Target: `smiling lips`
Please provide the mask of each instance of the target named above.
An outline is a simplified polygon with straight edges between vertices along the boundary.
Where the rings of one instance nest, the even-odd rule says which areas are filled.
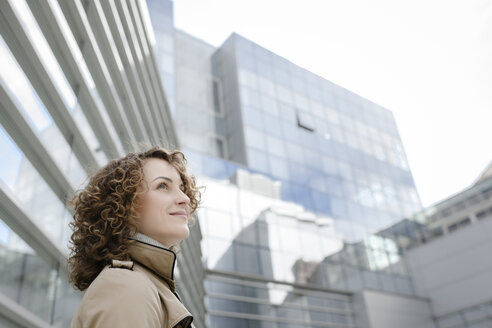
[[[170,213],[170,215],[176,216],[180,216],[187,217],[186,211],[178,211]]]

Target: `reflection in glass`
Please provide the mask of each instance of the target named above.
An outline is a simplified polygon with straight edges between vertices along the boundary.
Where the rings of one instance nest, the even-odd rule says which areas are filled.
[[[313,285],[322,287],[353,291],[363,288],[370,288],[408,295],[414,294],[411,281],[404,264],[401,260],[399,243],[400,233],[397,225],[391,226],[385,230],[376,229],[378,220],[389,220],[390,215],[383,216],[377,209],[370,209],[355,202],[360,188],[357,180],[352,182],[339,183],[339,188],[343,194],[351,199],[338,198],[327,193],[319,196],[320,200],[325,199],[329,201],[331,212],[333,204],[346,212],[340,220],[306,211],[296,198],[297,204],[290,203],[252,193],[232,185],[220,184],[216,186],[212,183],[207,186],[218,199],[206,203],[211,207],[202,213],[207,217],[203,222],[208,226],[203,229],[207,268],[264,277],[273,281]],[[268,285],[268,300],[275,304],[284,305],[290,302],[303,302],[291,291],[280,289],[272,292],[272,286]],[[289,188],[296,197],[314,199],[311,189],[306,186],[290,183]],[[289,166],[299,180],[309,182],[309,168],[304,169],[306,176],[303,180],[301,166],[291,161]],[[379,175],[374,174],[359,183],[365,187],[382,185]],[[330,313],[327,318],[332,322],[352,322],[345,317]],[[365,174],[363,170],[352,171],[350,167],[341,165],[351,176],[358,177]],[[361,220],[362,217],[371,218],[374,227]],[[223,219],[229,221],[218,228]],[[338,169],[338,161],[333,160]],[[305,318],[310,317],[303,312]]]
[[[0,179],[9,187],[13,189],[16,183],[18,176],[23,155],[22,154],[15,144],[4,130],[0,124],[0,152],[3,158],[0,162]]]
[[[5,132],[0,125],[0,138],[2,138],[0,145],[9,145],[2,154],[8,159],[14,159],[14,161],[2,162],[4,167],[11,172],[17,171],[18,172],[15,180],[8,178],[4,181],[5,175],[0,175],[2,181],[16,197],[23,209],[44,232],[57,243],[63,243],[65,228],[63,223],[68,211],[60,200],[46,182]]]
[[[268,157],[267,157],[266,153],[259,151],[256,150],[252,148],[248,148],[247,150],[248,164],[249,167],[254,170],[258,170],[258,171],[267,173],[270,172]]]
[[[285,154],[284,144],[283,140],[268,134],[267,133],[266,137],[268,152],[277,156],[281,157],[285,162],[286,152]],[[286,180],[291,180],[288,178],[283,178]],[[286,163],[283,164],[287,165]]]
[[[263,61],[259,60],[258,62],[257,60],[257,68],[258,74],[266,78],[266,79],[273,80],[273,71],[271,66],[272,65]]]
[[[263,151],[267,151],[265,140],[265,134],[258,129],[253,128],[248,126],[245,126],[244,131],[245,139],[247,140],[247,144],[259,150]]]
[[[275,98],[276,94],[275,93],[275,88],[273,82],[268,79],[264,78],[265,77],[258,76],[258,81],[259,91],[265,95],[266,95],[270,97]]]
[[[207,257],[205,258],[206,266],[211,269],[235,271],[235,260],[234,253],[229,242],[223,240],[212,238],[208,238],[204,243],[206,250]]]
[[[349,297],[328,293],[321,293],[301,288],[294,288],[289,285],[274,283],[264,283],[232,278],[217,277],[212,275],[207,278],[205,285],[208,295],[208,299],[212,313],[219,312],[226,322],[225,318],[234,317],[239,320],[234,322],[236,327],[265,327],[263,323],[268,323],[273,327],[285,326],[292,327],[312,327],[311,323],[317,322],[323,325],[338,324],[353,324],[354,320],[350,312]],[[243,316],[243,314],[258,315],[263,315],[258,325],[251,326],[251,316]],[[322,318],[327,320],[319,322]]]
[[[61,69],[46,40],[25,1],[26,0],[14,1],[14,6],[18,13],[29,37],[39,54],[40,59],[44,62],[44,66],[48,71],[56,86],[57,90],[59,90],[69,109],[74,109],[76,102],[76,98],[71,89]]]
[[[50,266],[39,257],[35,253],[22,239],[13,232],[9,230],[6,237],[0,241],[0,292],[46,321],[50,323],[50,313],[53,295],[51,293],[56,273]],[[7,229],[5,224],[0,218],[0,224],[4,230]]]
[[[54,123],[50,115],[27,79],[25,75],[3,41],[1,39],[0,48],[0,57],[6,64],[7,69],[0,72],[1,78],[7,82],[9,89],[13,94],[20,105],[21,112],[26,120],[33,126],[33,130],[62,170],[66,173],[69,180],[75,188],[79,186],[85,177],[85,173],[82,167],[78,161],[72,154],[71,148],[58,128]]]
[[[258,90],[258,83],[256,75],[252,72],[244,69],[238,69],[238,76],[239,84],[243,86],[245,86],[254,90]]]
[[[290,175],[288,166],[284,159],[280,158],[276,156],[270,156],[269,158],[270,166],[270,170],[275,178],[285,180],[290,179]]]
[[[235,271],[243,273],[250,274],[258,275],[262,273],[259,260],[259,253],[257,247],[252,246],[238,243],[233,243],[234,251],[234,255],[237,260],[238,258],[237,265]]]

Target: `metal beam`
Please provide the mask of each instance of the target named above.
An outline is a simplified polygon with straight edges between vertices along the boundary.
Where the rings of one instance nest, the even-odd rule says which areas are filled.
[[[123,65],[106,17],[102,7],[100,1],[89,1],[85,7],[86,13],[95,36],[101,46],[100,49],[103,57],[108,65],[109,72],[119,96],[122,100],[122,104],[125,111],[129,118],[129,122],[133,130],[138,141],[142,142],[150,139],[143,124],[143,121],[136,102],[135,98],[125,74]]]
[[[159,73],[158,64],[155,55],[154,49],[150,41],[148,29],[152,29],[152,26],[146,26],[146,20],[143,16],[147,14],[144,11],[148,13],[148,9],[145,0],[136,1],[136,6],[133,12],[137,11],[140,16],[140,20],[142,23],[142,27],[145,31],[144,35],[149,48],[149,56],[145,57],[145,61],[147,62],[148,70],[151,79],[157,88],[154,89],[159,105],[160,112],[163,116],[163,122],[165,131],[165,139],[169,141],[174,147],[179,147],[177,136],[172,119],[172,115],[170,109],[167,99],[165,90]],[[149,21],[150,17],[148,17]]]
[[[20,107],[16,102],[7,88],[4,80],[0,78],[0,121],[7,132],[15,142],[60,200],[65,204],[67,195],[74,194],[73,188],[63,172],[52,158],[43,144],[22,115]]]
[[[67,41],[68,36],[65,35],[58,18],[54,13],[52,1],[27,1],[28,4],[54,55],[74,93],[77,97],[79,104],[94,132],[102,149],[108,158],[112,158],[118,154],[118,149],[105,124],[98,104],[95,100],[96,96],[89,86],[88,82],[84,76],[81,65],[74,56],[74,51],[69,45]],[[97,167],[94,163],[87,162],[83,162],[84,164],[88,163],[92,166]],[[67,30],[65,33],[71,33]]]
[[[101,5],[106,16],[110,29],[111,29],[114,41],[120,55],[124,69],[124,73],[128,81],[136,101],[138,110],[142,118],[142,120],[149,137],[147,141],[151,142],[157,140],[157,133],[154,128],[152,121],[148,102],[145,97],[142,85],[140,82],[135,65],[135,59],[131,50],[129,49],[131,48],[119,14],[115,4],[113,0],[101,1]]]
[[[148,96],[151,101],[151,108],[154,119],[154,124],[155,124],[160,138],[163,139],[165,134],[163,122],[164,121],[160,111],[160,105],[157,96],[156,91],[157,86],[152,79],[152,68],[149,64],[148,58],[150,54],[150,49],[148,45],[144,29],[138,11],[135,1],[129,1],[126,3],[128,7],[126,11],[131,19],[135,34],[136,39],[134,41],[135,47],[138,47],[143,59],[139,64],[142,76],[141,77],[147,85],[146,91]]]
[[[135,144],[136,140],[120,101],[113,86],[110,84],[111,80],[106,64],[103,59],[95,37],[91,28],[87,17],[82,5],[79,0],[66,1],[64,0],[57,0],[67,20],[67,22],[74,36],[77,41],[100,96],[113,123],[125,149],[127,150],[131,148],[131,144]]]
[[[206,275],[211,276],[213,275],[226,277],[240,280],[253,281],[264,283],[273,283],[281,285],[289,286],[300,289],[328,293],[339,296],[345,296],[349,297],[353,295],[353,292],[351,292],[339,289],[335,289],[323,287],[316,285],[308,285],[277,280],[268,278],[261,276],[243,273],[212,269],[205,269]]]
[[[144,55],[139,46],[138,39],[138,35],[130,15],[129,10],[125,1],[114,1],[114,3],[118,13],[124,33],[128,42],[130,51],[133,58],[133,74],[135,77],[135,82],[140,85],[140,93],[141,97],[144,102],[146,110],[145,112],[149,126],[149,127],[153,133],[153,142],[155,143],[159,142],[160,137],[159,128],[157,124],[158,119],[155,115],[154,109],[155,107],[155,100],[150,93],[151,87],[146,72],[143,70],[142,63]]]
[[[0,314],[21,327],[30,328],[52,328],[49,324],[38,317],[20,305],[16,303],[0,292]]]
[[[75,154],[81,163],[97,167],[97,162],[94,156],[77,127],[64,101],[58,92],[56,87],[48,72],[45,68],[36,50],[33,46],[15,12],[9,1],[0,1],[0,25],[2,25],[1,33],[5,41],[29,80],[41,100],[51,115],[68,144],[72,146]]]
[[[0,180],[0,218],[20,237],[43,259],[52,267],[55,268],[59,265],[65,265],[68,257],[68,252],[62,249],[44,233],[22,209],[15,199],[16,198]]]

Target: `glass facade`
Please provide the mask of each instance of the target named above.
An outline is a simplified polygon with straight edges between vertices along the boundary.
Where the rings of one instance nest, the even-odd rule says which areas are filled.
[[[437,327],[440,328],[481,328],[492,327],[492,302],[485,302],[487,303],[480,304],[471,308],[469,308],[437,318]]]
[[[218,49],[184,32],[175,31],[177,105],[175,118],[180,138],[193,172],[202,178],[207,191],[199,215],[204,265],[208,273],[205,279],[206,286],[212,286],[215,278],[221,275],[246,282],[264,279],[273,284],[324,289],[324,297],[329,300],[339,293],[346,293],[347,302],[351,302],[350,293],[369,288],[410,296],[415,295],[415,289],[401,253],[421,238],[420,225],[412,220],[399,221],[422,209],[392,112],[291,63],[279,56],[236,34],[232,34]],[[297,318],[289,318],[286,311],[271,312],[273,298],[263,296],[251,300],[211,297],[214,292],[207,287],[207,304],[209,325],[219,328],[227,324],[242,327],[318,326],[318,322],[310,319],[310,307],[300,308]],[[354,315],[349,312],[343,315],[346,325],[354,324]],[[319,321],[328,326],[335,323],[319,314]],[[157,21],[154,25],[158,35],[160,27]],[[274,206],[284,207],[279,212]]]
[[[174,117],[181,146],[195,149],[199,149],[203,152],[213,155],[219,158],[227,158],[228,154],[223,105],[222,100],[223,93],[221,81],[212,75],[212,65],[210,57],[217,49],[183,32],[175,31],[176,51],[176,80],[179,86],[177,90],[177,105],[179,109]]]
[[[149,9],[149,18],[151,21],[147,22],[154,27],[149,31],[155,35],[152,37],[155,48],[155,55],[166,96],[171,112],[173,118],[176,119],[176,74],[175,37],[173,9],[173,1],[168,1],[152,0],[146,2]]]
[[[167,57],[159,57],[158,62],[154,53],[155,39],[145,1],[123,2],[108,1],[87,3],[83,6],[77,1],[21,1],[5,1],[0,8],[0,58],[3,64],[0,73],[0,150],[2,158],[0,166],[0,327],[68,327],[83,294],[68,284],[66,262],[69,253],[70,221],[73,215],[66,202],[86,181],[87,174],[92,172],[112,158],[118,157],[141,142],[152,143],[162,142],[171,147],[178,144],[169,108],[174,98],[167,99],[157,69],[165,64],[171,77],[163,80],[166,88],[173,95],[174,71],[173,45],[166,45]],[[184,281],[178,288],[183,299],[195,315],[196,327],[204,327],[203,272],[201,265],[200,230],[196,227],[183,247],[176,273],[179,281]],[[172,20],[168,24],[174,34]]]
[[[206,285],[217,275],[248,281],[267,281],[262,285],[267,291],[273,283],[285,286],[299,286],[324,292],[323,296],[329,300],[341,293],[346,293],[347,302],[351,302],[350,293],[366,288],[412,297],[416,294],[410,274],[402,255],[405,250],[416,245],[417,241],[423,238],[425,230],[415,222],[408,220],[371,234],[357,241],[347,240],[346,235],[353,233],[354,225],[350,222],[345,222],[307,210],[302,205],[281,199],[281,184],[241,165],[217,159],[188,149],[186,153],[192,170],[202,177],[200,184],[206,186],[199,222],[203,236],[202,247],[204,264],[209,273],[205,281]],[[238,316],[249,322],[248,315],[234,313],[233,307],[244,308],[233,304],[226,314],[220,311],[228,298],[217,301],[215,296],[207,303],[209,311],[221,313],[219,317],[210,316],[212,327],[218,327],[225,322],[242,322]],[[276,320],[275,315],[256,312],[253,314],[263,316],[257,320],[270,321],[268,327],[281,327],[281,322]],[[308,319],[302,323],[287,318],[287,323],[293,326],[318,327]],[[272,306],[273,298],[262,294],[250,302],[266,302],[265,307]],[[307,303],[306,308],[300,309],[302,318],[307,318],[312,310]],[[346,312],[343,319],[349,324],[355,320],[351,312]],[[207,300],[211,297],[207,288]]]
[[[400,221],[421,208],[420,203],[393,117],[391,112],[295,65],[234,33],[211,56],[212,70],[224,87],[225,125],[230,161],[222,160],[194,144],[184,144],[197,174],[219,180],[232,180],[239,170],[262,175],[278,186],[279,194],[267,200],[260,190],[270,188],[266,185],[253,188],[254,182],[238,186],[233,183],[216,189],[212,180],[205,180],[208,196],[200,213],[201,230],[204,236],[202,246],[206,267],[210,270],[255,276],[277,282],[300,284],[337,291],[355,292],[365,287],[410,296],[415,295],[415,290],[401,253],[421,238],[421,226],[412,220]],[[270,207],[279,202],[291,205],[278,213]],[[194,54],[204,62],[208,55],[198,52]],[[189,50],[198,42],[189,37]],[[310,220],[301,219],[302,213],[309,213]],[[188,95],[189,101],[195,101],[194,94]]]
[[[336,326],[355,327],[355,323],[353,320],[350,300],[347,295],[339,294],[328,295],[322,292],[269,282],[255,282],[245,279],[234,279],[217,276],[209,276],[206,282],[207,300],[210,310],[210,327],[306,327],[310,326],[317,327],[332,327]]]
[[[69,325],[74,310],[80,301],[82,294],[69,287],[64,268],[49,263],[41,257],[0,219],[1,240],[0,255],[0,293],[14,301],[24,308],[44,321],[49,322],[54,326],[63,327]]]
[[[308,209],[342,220],[349,220],[364,226],[370,217],[368,229],[384,227],[422,208],[420,203],[397,130],[394,118],[391,112],[318,76],[295,65],[238,35],[232,35],[226,45],[233,48],[232,53],[237,63],[236,70],[239,94],[239,103],[232,105],[229,111],[239,108],[244,128],[244,145],[248,166],[282,182],[282,198],[301,204]],[[219,72],[219,76],[232,73],[228,70]],[[226,55],[218,56],[220,61]]]
[[[182,246],[176,271],[180,296],[194,316],[195,327],[269,327],[359,327],[363,309],[356,308],[358,292],[367,289],[413,301],[422,297],[405,256],[410,249],[492,217],[489,179],[462,197],[412,216],[421,206],[392,112],[294,64],[235,33],[217,48],[174,28],[173,3],[167,0],[107,1],[86,2],[83,6],[77,1],[7,1],[0,8],[0,58],[4,64],[0,73],[0,318],[0,326],[67,326],[82,296],[68,284],[65,269],[71,214],[65,200],[84,183],[87,174],[141,142],[163,143],[171,148],[179,144],[187,156],[191,172],[198,176],[198,184],[205,187],[197,224]],[[430,327],[489,327],[490,301],[435,317]],[[472,206],[474,212],[462,215],[467,206]]]

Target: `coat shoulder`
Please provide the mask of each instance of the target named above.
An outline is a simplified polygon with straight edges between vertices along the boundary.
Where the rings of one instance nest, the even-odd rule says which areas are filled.
[[[109,323],[110,326],[127,327],[145,326],[152,327],[158,327],[162,322],[164,314],[158,294],[149,278],[141,272],[131,270],[122,268],[114,268],[106,267],[96,278],[91,284],[87,290],[82,300],[74,321],[84,321],[83,327],[106,327]]]
[[[131,291],[149,288],[153,290],[153,285],[151,281],[143,272],[130,269],[122,268],[117,268],[105,267],[92,283],[88,290],[92,288],[93,289],[108,288],[116,288],[119,290],[129,290]]]
[[[99,274],[89,287],[86,293],[90,295],[95,294],[101,294],[105,292],[109,292],[109,296],[113,295],[116,291],[118,295],[122,296],[127,295],[135,297],[147,295],[148,296],[153,295],[158,296],[151,280],[142,272],[121,268],[113,268],[107,267]]]

